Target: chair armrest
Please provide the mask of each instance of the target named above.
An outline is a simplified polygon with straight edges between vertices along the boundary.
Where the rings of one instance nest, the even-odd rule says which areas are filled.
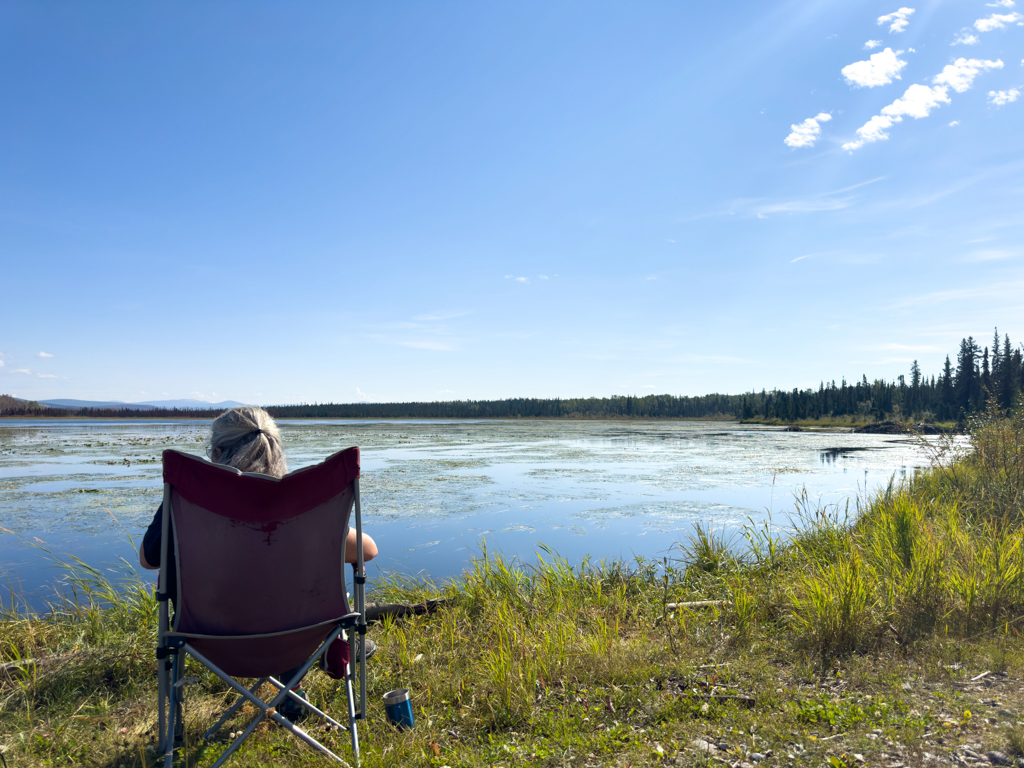
[[[339,625],[344,629],[352,629],[358,627],[361,618],[361,614],[357,612],[353,612],[342,617],[339,621]]]

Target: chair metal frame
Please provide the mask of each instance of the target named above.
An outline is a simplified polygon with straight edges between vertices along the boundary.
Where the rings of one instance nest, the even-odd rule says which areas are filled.
[[[158,752],[163,753],[166,768],[171,768],[175,751],[183,745],[176,743],[175,730],[183,725],[183,687],[190,681],[184,675],[185,659],[190,656],[227,683],[240,696],[203,735],[204,740],[211,740],[232,715],[248,702],[259,712],[210,768],[217,768],[227,761],[264,720],[271,720],[319,752],[343,765],[348,765],[345,761],[302,729],[278,713],[275,709],[288,698],[304,706],[336,728],[350,731],[353,754],[358,767],[360,758],[356,721],[366,717],[366,679],[365,636],[367,627],[365,609],[365,572],[359,481],[358,476],[353,481],[353,507],[349,512],[349,522],[354,511],[356,538],[357,561],[353,566],[351,613],[340,618],[316,652],[301,666],[291,680],[282,681],[270,676],[260,678],[248,689],[189,644],[189,637],[209,639],[240,640],[288,634],[299,630],[262,635],[218,636],[187,634],[173,631],[168,603],[167,567],[171,544],[172,504],[172,484],[164,482],[160,571],[156,593],[159,605],[157,660],[159,708],[158,719]],[[337,721],[291,690],[322,657],[332,642],[340,635],[350,643],[349,661],[344,674],[348,727]],[[266,701],[255,694],[267,682],[277,690],[276,695]],[[357,709],[353,688],[358,679],[359,704]],[[342,568],[342,588],[348,587]],[[351,525],[347,523],[345,533],[346,540]],[[353,672],[353,664],[358,665],[358,673]]]

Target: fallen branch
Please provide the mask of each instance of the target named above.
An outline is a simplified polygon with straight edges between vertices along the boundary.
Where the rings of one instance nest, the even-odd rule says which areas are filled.
[[[389,616],[397,618],[413,615],[421,615],[433,612],[440,608],[450,605],[452,600],[444,598],[437,598],[414,604],[390,603],[385,604],[373,602],[366,604],[366,616],[367,622],[378,622]]]
[[[672,603],[668,603],[665,605],[666,609],[690,608],[719,606],[727,604],[728,600],[708,600],[704,601],[699,601]]]

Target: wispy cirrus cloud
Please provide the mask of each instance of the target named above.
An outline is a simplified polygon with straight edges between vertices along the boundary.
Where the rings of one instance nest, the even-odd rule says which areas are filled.
[[[974,251],[970,256],[968,260],[979,262],[999,260],[1013,258],[1019,255],[1019,251],[1004,249],[982,249]]]
[[[814,146],[821,133],[820,123],[829,122],[832,118],[830,114],[822,112],[814,117],[806,119],[802,123],[790,125],[792,132],[784,139],[784,143],[788,146],[795,148],[809,147]]]
[[[894,51],[887,47],[883,51],[871,55],[868,60],[855,62],[842,68],[841,73],[848,84],[855,87],[866,87],[871,88],[892,83],[894,79],[900,79],[900,71],[906,66],[907,62],[898,58],[904,51]]]
[[[467,310],[438,310],[419,314],[408,320],[395,320],[367,326],[367,338],[379,344],[386,344],[433,351],[454,351],[459,349],[458,339],[454,337],[452,325],[445,321],[453,320],[473,313]]]
[[[526,284],[530,282],[529,278],[524,276],[516,276],[509,274],[504,276],[504,279]]]
[[[457,349],[453,344],[441,341],[420,340],[414,341],[401,341],[395,342],[399,345],[411,348],[435,351],[453,351]]]
[[[858,139],[843,144],[843,148],[851,152],[862,147],[866,144],[888,139],[888,131],[893,125],[902,121],[905,116],[919,119],[929,116],[932,111],[942,105],[951,103],[948,93],[949,87],[960,94],[971,88],[977,75],[984,71],[1002,68],[1004,63],[1000,60],[996,61],[960,58],[950,65],[945,66],[941,72],[933,78],[933,87],[917,84],[911,85],[902,97],[882,109],[880,114],[874,116],[857,130]]]
[[[821,253],[808,253],[810,254],[805,254],[792,259],[791,259],[789,263],[795,263],[807,259],[816,257],[822,255]]]
[[[988,92],[988,102],[996,106],[1002,106],[1006,104],[1014,102],[1020,97],[1020,91],[1016,88],[1012,88],[1008,90],[992,91]]]
[[[1011,24],[1016,24],[1020,26],[1024,26],[1024,15],[1017,12],[1006,14],[993,14],[986,18],[975,20],[974,27],[980,32],[987,32],[1003,28]]]
[[[414,316],[412,319],[417,322],[430,322],[441,321],[469,315],[472,312],[463,310],[457,310],[455,311],[440,311],[421,314]]]
[[[53,358],[54,356],[55,355],[45,352],[40,351],[37,356],[40,358]]]
[[[952,46],[961,45],[972,45],[976,44],[981,40],[969,30],[965,28],[959,32],[954,40],[951,44]]]
[[[889,33],[902,33],[907,27],[909,23],[909,17],[915,13],[915,9],[907,7],[902,7],[895,12],[878,17],[877,22],[878,25],[890,24]]]
[[[892,351],[901,351],[908,352],[912,351],[923,352],[929,352],[940,351],[939,348],[931,345],[910,345],[895,343],[888,343],[869,347],[869,349]]]
[[[839,210],[853,206],[859,196],[848,194],[855,190],[875,183],[884,179],[884,175],[860,183],[836,190],[819,194],[785,199],[748,198],[735,201],[726,213],[730,215],[745,215],[763,218],[776,214],[800,214]]]
[[[894,309],[927,306],[935,306],[952,302],[976,302],[980,301],[995,302],[1006,302],[1013,305],[1019,304],[1019,297],[1024,289],[1024,281],[1011,281],[980,286],[931,292],[915,296],[906,297],[890,307]]]

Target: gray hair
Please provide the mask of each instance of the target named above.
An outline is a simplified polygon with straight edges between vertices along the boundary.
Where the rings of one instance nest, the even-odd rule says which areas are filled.
[[[280,477],[287,473],[287,464],[277,425],[269,414],[260,407],[240,406],[224,412],[212,422],[207,454],[213,462],[233,467],[242,471]]]

